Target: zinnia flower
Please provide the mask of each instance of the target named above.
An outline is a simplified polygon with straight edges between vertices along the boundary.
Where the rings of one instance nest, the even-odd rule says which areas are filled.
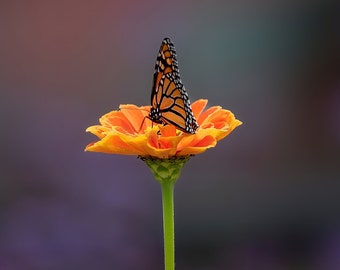
[[[99,119],[100,125],[91,126],[85,130],[97,136],[99,140],[86,146],[85,151],[101,152],[105,153],[114,154],[136,155],[142,159],[151,170],[156,180],[161,184],[162,194],[163,216],[164,244],[164,264],[166,270],[174,270],[175,265],[174,248],[174,208],[173,197],[174,185],[180,175],[182,168],[192,155],[199,154],[216,145],[218,141],[224,138],[228,135],[238,126],[243,123],[236,119],[232,112],[223,109],[219,106],[214,106],[205,110],[208,100],[201,99],[192,104],[192,111],[198,123],[199,127],[193,135],[176,129],[176,127],[170,124],[166,125],[154,123],[147,117],[150,111],[150,106],[121,105],[118,111],[112,111],[106,114]]]
[[[189,134],[178,130],[172,125],[167,125],[157,124],[146,118],[150,110],[150,106],[145,106],[139,107],[135,105],[121,105],[118,111],[112,111],[104,115],[99,119],[100,125],[90,126],[85,130],[97,136],[100,140],[87,145],[85,151],[100,152],[114,154],[136,155],[144,159],[146,158],[166,160],[164,159],[183,158],[193,155],[199,154],[216,145],[218,141],[224,138],[228,135],[238,126],[243,123],[236,119],[234,115],[231,111],[223,109],[219,106],[214,106],[204,110],[208,101],[204,99],[200,99],[192,104],[192,111],[199,125],[195,134]]]

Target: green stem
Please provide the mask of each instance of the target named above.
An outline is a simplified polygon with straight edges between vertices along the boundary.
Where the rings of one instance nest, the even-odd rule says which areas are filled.
[[[153,157],[140,157],[147,165],[151,170],[155,178],[161,185],[162,193],[163,215],[164,243],[164,256],[165,270],[175,270],[175,259],[174,236],[174,205],[173,201],[174,185],[177,180],[180,176],[181,170],[185,163],[189,160],[190,156],[181,156],[179,157],[175,156],[168,159],[161,159]]]
[[[174,239],[174,205],[173,200],[174,182],[170,181],[162,181],[161,184],[162,191],[163,213],[163,218],[164,240],[164,258],[165,270],[175,270],[175,262]]]

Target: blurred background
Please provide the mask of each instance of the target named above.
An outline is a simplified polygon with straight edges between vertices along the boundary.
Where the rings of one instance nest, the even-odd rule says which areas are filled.
[[[97,138],[84,132],[87,127],[98,123],[99,117],[125,103],[149,105],[153,70],[157,53],[163,37],[169,36],[176,46],[182,79],[192,100],[207,98],[210,106],[219,105],[231,110],[244,123],[215,148],[191,159],[185,167],[175,189],[177,268],[186,270],[311,269],[340,269],[340,40],[340,19],[337,1],[217,1],[99,1],[0,1],[0,115],[1,119],[0,170],[0,270],[85,269],[163,269],[163,256],[161,198],[160,188],[143,162],[135,157],[84,152],[84,147]]]

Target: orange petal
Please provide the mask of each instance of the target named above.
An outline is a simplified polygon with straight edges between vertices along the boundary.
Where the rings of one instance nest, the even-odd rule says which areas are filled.
[[[134,105],[128,104],[124,105],[120,105],[120,109],[122,113],[128,121],[129,121],[133,128],[134,132],[140,133],[144,131],[146,127],[145,120],[146,114],[147,116],[147,111],[140,108]]]
[[[202,112],[205,108],[208,102],[208,100],[206,99],[200,99],[192,103],[192,105],[191,105],[193,113],[196,118],[198,118]]]
[[[209,116],[217,111],[221,110],[221,107],[219,106],[213,106],[202,112],[198,118],[199,123],[204,123]]]
[[[99,152],[111,154],[117,154],[134,155],[138,155],[138,152],[136,151],[129,145],[122,141],[120,137],[118,136],[108,136],[103,140],[93,143],[89,144],[84,151]]]
[[[159,130],[163,138],[164,137],[176,136],[176,127],[172,125],[159,125]]]
[[[101,138],[105,137],[106,133],[110,131],[111,129],[107,127],[98,125],[94,125],[96,126],[91,126],[86,129],[86,132],[89,132],[93,134],[99,138]]]
[[[199,139],[193,140],[184,148],[177,154],[180,155],[195,155],[203,152],[207,150],[207,149],[215,146],[217,142],[215,138],[212,136],[208,135]]]
[[[163,142],[159,141],[159,136],[157,133],[157,129],[152,129],[148,135],[147,136],[147,143],[148,151],[143,155],[148,155],[160,158],[166,158],[175,154],[175,149],[174,151],[173,146],[168,140],[167,144],[164,140]]]

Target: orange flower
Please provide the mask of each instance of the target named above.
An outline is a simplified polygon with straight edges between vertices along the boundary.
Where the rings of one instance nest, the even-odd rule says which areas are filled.
[[[150,110],[150,106],[121,105],[119,111],[112,111],[106,114],[99,119],[100,125],[90,126],[85,130],[97,136],[101,140],[87,145],[85,151],[100,152],[114,154],[137,155],[141,157],[151,157],[161,159],[168,159],[174,157],[186,156],[199,154],[216,145],[218,141],[224,138],[243,122],[236,119],[233,113],[218,106],[211,107],[204,111],[208,101],[201,99],[192,104],[192,111],[197,120],[199,127],[195,134],[188,134],[180,131],[171,125],[167,125],[157,124],[146,118]]]

